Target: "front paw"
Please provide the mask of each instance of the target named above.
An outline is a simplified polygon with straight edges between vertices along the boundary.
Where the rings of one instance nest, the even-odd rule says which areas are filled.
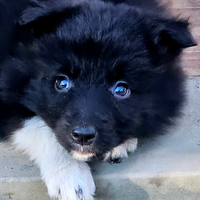
[[[128,157],[128,153],[134,152],[136,150],[137,146],[138,143],[137,138],[133,138],[128,140],[122,144],[112,149],[111,151],[106,153],[104,157],[104,161],[107,161],[111,163],[111,164],[116,163],[120,163],[122,158]]]
[[[45,177],[44,177],[46,185],[48,189],[49,196],[53,199],[60,200],[93,200],[93,196],[95,191],[95,187],[92,175],[91,174],[89,166],[86,163],[82,162],[75,163],[75,164],[61,168],[59,171],[55,169],[55,172],[54,170]]]

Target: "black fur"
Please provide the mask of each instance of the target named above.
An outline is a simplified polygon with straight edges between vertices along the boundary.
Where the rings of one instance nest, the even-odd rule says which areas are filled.
[[[188,22],[171,17],[164,8],[159,7],[155,1],[129,1],[122,3],[118,1],[74,1],[73,5],[63,0],[51,1],[36,1],[32,3],[20,0],[18,5],[12,8],[17,12],[12,16],[8,15],[8,23],[4,22],[4,18],[1,14],[1,57],[0,95],[1,101],[1,109],[0,118],[1,122],[0,135],[5,138],[22,125],[25,120],[36,115],[41,117],[52,129],[60,143],[68,150],[78,150],[72,139],[71,132],[76,127],[85,127],[90,126],[94,127],[97,133],[94,142],[85,151],[95,152],[98,157],[130,138],[136,138],[150,137],[163,133],[165,126],[173,123],[174,117],[178,116],[185,96],[184,91],[184,77],[180,63],[180,56],[183,48],[196,45],[189,31]],[[118,81],[125,82],[132,92],[128,98],[117,97],[111,92]],[[61,75],[69,76],[71,87],[67,92],[60,92],[55,89],[56,78]],[[1,1],[2,6],[7,6],[8,10],[15,1],[7,0],[8,5]]]

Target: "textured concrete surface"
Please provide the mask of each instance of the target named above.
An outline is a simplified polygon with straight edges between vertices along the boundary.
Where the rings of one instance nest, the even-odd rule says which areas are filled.
[[[121,164],[112,164],[100,162],[90,163],[92,168],[97,188],[96,195],[96,200],[184,200],[200,200],[200,77],[194,77],[189,79],[187,83],[188,93],[188,100],[185,107],[183,116],[178,122],[176,126],[172,127],[167,131],[171,134],[160,137],[153,141],[145,141],[141,142],[138,149],[128,159],[124,159]],[[27,157],[16,151],[8,144],[0,143],[0,200],[49,200],[45,186],[40,180],[39,172],[33,163],[29,162]]]

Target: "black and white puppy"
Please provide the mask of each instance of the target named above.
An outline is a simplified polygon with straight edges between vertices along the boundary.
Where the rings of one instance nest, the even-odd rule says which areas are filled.
[[[50,197],[61,200],[92,200],[95,192],[95,187],[89,166],[83,161],[88,161],[94,158],[113,159],[127,156],[127,152],[135,150],[136,138],[152,137],[158,134],[162,134],[166,126],[172,124],[174,117],[178,116],[184,99],[184,77],[180,64],[180,56],[183,48],[196,45],[188,29],[188,22],[174,18],[162,7],[152,0],[113,1],[61,0],[47,0],[35,1],[21,0],[17,1],[13,0],[1,1],[0,6],[1,11],[0,21],[1,25],[0,32],[0,71],[0,136],[5,139],[9,139],[20,149],[27,153],[40,169],[42,178],[47,186]]]

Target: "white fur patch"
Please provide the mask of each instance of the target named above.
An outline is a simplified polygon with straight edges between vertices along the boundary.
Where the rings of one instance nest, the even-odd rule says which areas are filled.
[[[34,160],[40,169],[42,178],[47,186],[50,197],[59,200],[93,200],[93,196],[95,191],[95,187],[92,175],[89,167],[85,162],[78,161],[71,157],[65,149],[59,144],[54,135],[52,131],[45,123],[41,118],[37,117],[33,117],[25,122],[23,128],[14,132],[12,140],[14,145],[19,149],[23,151],[30,156],[31,160]]]
[[[106,153],[104,157],[104,161],[106,161],[110,159],[112,160],[117,159],[128,157],[128,153],[134,152],[137,148],[138,141],[137,138],[133,138],[128,140],[122,144],[112,149],[110,152]]]

